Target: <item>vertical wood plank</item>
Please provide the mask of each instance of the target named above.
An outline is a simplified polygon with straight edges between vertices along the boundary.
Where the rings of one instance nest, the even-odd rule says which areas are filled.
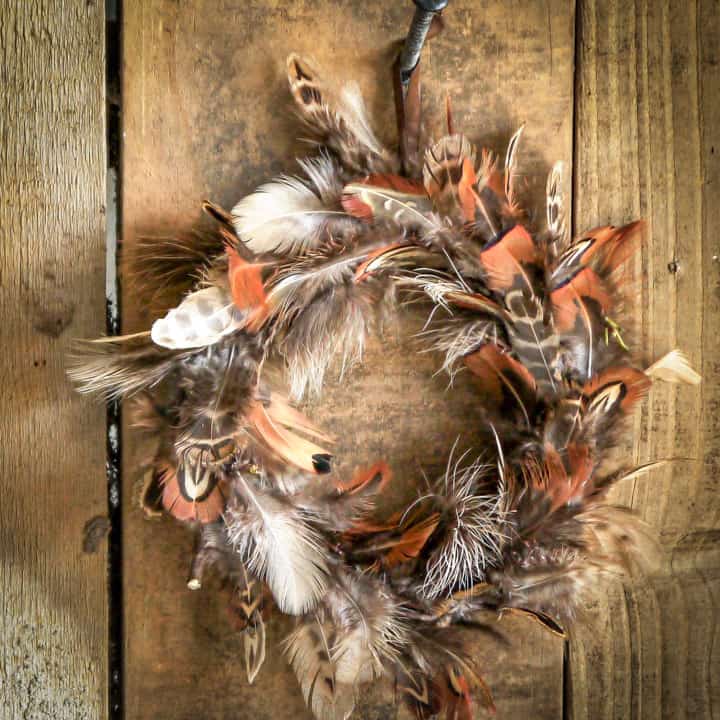
[[[200,200],[209,197],[227,207],[272,175],[297,170],[292,158],[307,152],[297,141],[284,74],[284,59],[291,50],[310,55],[332,78],[359,80],[380,135],[392,139],[395,130],[389,66],[414,10],[410,2],[342,0],[334,3],[264,1],[179,3],[168,0],[127,0],[124,9],[124,247],[129,248],[139,235],[186,230],[200,220]],[[128,718],[308,717],[294,679],[277,647],[290,626],[278,617],[269,624],[268,659],[253,688],[247,686],[241,664],[241,645],[228,629],[221,600],[211,589],[195,594],[185,591],[185,579],[193,538],[169,519],[148,524],[135,507],[132,476],[127,476],[125,503],[126,690]],[[543,197],[546,173],[556,159],[572,160],[572,123],[574,3],[569,0],[514,2],[454,0],[445,16],[447,31],[430,45],[424,61],[424,89],[436,137],[443,132],[440,117],[446,91],[452,96],[456,126],[473,138],[501,150],[520,123],[528,121],[521,155],[527,196],[535,201]],[[385,456],[394,468],[397,487],[412,492],[421,468],[432,476],[440,473],[456,436],[469,443],[475,410],[472,395],[461,382],[448,394],[445,379],[432,377],[437,365],[429,355],[416,355],[407,340],[391,337],[370,346],[364,367],[352,374],[345,386],[329,386],[322,401],[307,409],[312,417],[341,438],[345,469]],[[558,718],[562,713],[562,644],[528,621],[502,620],[511,645],[477,647],[503,718]],[[357,717],[394,717],[390,688],[363,698]],[[129,289],[124,298],[126,332],[147,327],[152,318]],[[138,453],[127,445],[124,466],[130,473]]]
[[[635,423],[635,441],[625,447],[637,463],[672,457],[678,461],[616,489],[613,499],[634,508],[657,531],[665,554],[663,572],[644,587],[623,590],[618,584],[589,612],[594,621],[580,626],[572,644],[570,704],[572,718],[711,718],[720,687],[710,668],[717,665],[717,603],[720,556],[716,547],[720,526],[718,484],[719,337],[720,309],[718,246],[716,237],[720,135],[718,51],[719,2],[584,0],[579,3],[575,154],[575,230],[607,222],[618,224],[641,215],[649,220],[650,234],[638,265],[639,275],[635,318],[628,329],[650,361],[676,346],[682,348],[704,377],[700,388],[656,385]]]
[[[105,329],[105,259],[104,6],[103,2],[30,0],[0,3],[0,317],[0,377],[0,471],[4,496],[0,508],[0,718],[96,719],[106,717],[107,636],[106,555],[103,541],[94,553],[83,552],[83,529],[88,520],[106,513],[104,409],[75,395],[63,372],[71,338],[95,336]]]

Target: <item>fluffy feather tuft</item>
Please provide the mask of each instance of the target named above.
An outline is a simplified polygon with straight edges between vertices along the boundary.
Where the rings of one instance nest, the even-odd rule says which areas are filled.
[[[144,390],[155,388],[187,355],[156,346],[150,339],[148,332],[138,334],[121,337],[111,337],[96,341],[83,342],[76,345],[75,354],[69,357],[68,375],[81,393],[97,394],[107,401],[130,397]]]
[[[434,547],[426,562],[422,587],[423,594],[430,599],[434,599],[458,589],[466,589],[485,579],[487,569],[499,563],[505,543],[507,531],[505,527],[509,498],[500,490],[493,494],[483,494],[483,488],[487,487],[488,477],[492,477],[495,468],[479,461],[462,468],[463,456],[453,464],[449,460],[447,470],[433,499],[435,504],[442,513],[440,523],[432,542]]]
[[[236,233],[254,254],[301,255],[316,248],[329,238],[342,239],[352,233],[356,222],[346,215],[340,204],[342,185],[338,175],[338,168],[332,159],[325,155],[304,160],[300,163],[308,178],[306,182],[297,177],[283,176],[258,188],[255,192],[242,199],[231,211]]]

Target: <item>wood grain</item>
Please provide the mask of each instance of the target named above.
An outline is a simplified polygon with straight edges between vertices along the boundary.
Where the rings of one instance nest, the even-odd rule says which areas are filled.
[[[307,54],[338,79],[358,79],[381,134],[391,139],[395,128],[388,69],[413,12],[411,3],[349,0],[331,3],[265,0],[179,3],[168,0],[127,0],[124,9],[124,162],[123,241],[127,249],[142,234],[163,234],[197,224],[201,199],[208,197],[228,207],[271,175],[296,169],[291,158],[305,150],[296,142],[284,75],[284,59],[291,50]],[[269,658],[253,688],[247,687],[240,664],[240,642],[228,631],[221,602],[213,592],[189,593],[184,589],[192,538],[172,521],[145,522],[133,502],[131,475],[125,482],[126,709],[128,718],[308,717],[294,679],[277,649],[288,623],[273,619],[268,640]],[[457,128],[503,152],[511,133],[527,120],[521,169],[526,175],[526,195],[532,200],[542,196],[547,170],[558,157],[571,162],[574,6],[570,0],[514,2],[455,0],[446,14],[447,31],[431,45],[425,59],[426,99],[436,136],[442,132],[438,114],[447,91],[451,93]],[[339,450],[345,469],[382,455],[394,466],[399,496],[414,488],[422,471],[438,474],[457,435],[462,445],[471,441],[475,406],[461,381],[449,394],[431,356],[417,356],[399,331],[369,348],[364,367],[352,375],[347,387],[333,386],[308,411],[344,442]],[[563,643],[544,634],[531,622],[504,620],[513,629],[511,646],[477,648],[487,659],[488,673],[502,718],[557,718],[562,712]],[[363,697],[359,717],[393,717],[397,713],[389,687]],[[126,331],[147,327],[151,316],[129,289],[124,296]],[[127,445],[125,468],[132,468],[138,453]]]
[[[718,361],[720,306],[717,228],[720,137],[718,46],[720,6],[717,2],[586,0],[579,4],[575,152],[575,229],[609,222],[621,223],[641,215],[649,220],[650,232],[640,260],[636,319],[629,333],[636,335],[648,361],[677,346],[685,351],[705,378],[699,388],[656,385],[635,422],[635,441],[626,447],[636,462],[675,457],[674,463],[618,488],[613,499],[636,509],[660,535],[665,556],[662,573],[639,588],[614,587],[589,611],[593,621],[580,626],[571,647],[569,701],[572,718],[711,718],[717,714],[719,692],[717,627],[719,510],[718,479],[720,365]]]
[[[4,494],[0,509],[0,718],[94,719],[105,717],[107,702],[107,560],[103,542],[92,555],[82,551],[85,522],[106,512],[104,409],[75,395],[65,377],[64,363],[72,338],[94,336],[103,331],[105,270],[104,6],[103,2],[31,0],[20,3],[0,3],[0,319],[0,378],[0,475]]]

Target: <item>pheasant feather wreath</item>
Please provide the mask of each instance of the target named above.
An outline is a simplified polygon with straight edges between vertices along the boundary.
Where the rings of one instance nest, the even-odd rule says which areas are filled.
[[[361,687],[387,675],[419,717],[471,718],[473,699],[493,705],[473,658],[465,649],[459,626],[488,627],[488,616],[508,610],[527,612],[557,633],[601,575],[631,569],[647,544],[647,533],[630,512],[603,503],[608,489],[621,478],[643,470],[609,461],[621,424],[655,381],[700,382],[677,349],[650,365],[630,352],[620,331],[623,268],[643,239],[643,224],[599,227],[570,242],[561,164],[554,166],[547,182],[547,218],[534,229],[527,220],[515,192],[521,130],[512,138],[503,162],[454,131],[448,110],[448,135],[434,142],[422,142],[416,81],[401,97],[400,151],[389,150],[377,139],[355,86],[334,92],[305,60],[293,55],[287,62],[289,85],[305,135],[316,144],[316,154],[300,161],[300,175],[276,177],[239,202],[230,213],[206,203],[220,227],[214,236],[148,243],[140,249],[141,278],[151,292],[182,291],[182,301],[144,333],[87,343],[71,373],[81,390],[113,399],[136,398],[138,426],[158,440],[145,500],[198,531],[198,550],[191,563],[190,589],[198,589],[209,565],[231,582],[241,623],[248,680],[253,681],[266,655],[264,624],[272,607],[296,617],[296,627],[283,646],[308,705],[318,719],[349,717]],[[448,470],[430,491],[388,520],[373,512],[391,477],[383,462],[346,479],[333,472],[331,440],[285,398],[272,367],[284,363],[292,401],[320,392],[332,358],[347,372],[361,360],[364,342],[395,293],[424,298],[430,315],[425,337],[450,375],[463,368],[473,375],[492,442],[457,460],[448,447]]]

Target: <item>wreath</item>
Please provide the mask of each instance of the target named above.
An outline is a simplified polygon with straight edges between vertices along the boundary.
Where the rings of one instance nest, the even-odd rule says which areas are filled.
[[[360,686],[389,675],[418,717],[472,718],[472,697],[493,705],[473,657],[463,648],[462,626],[486,627],[487,616],[510,610],[528,613],[557,633],[603,574],[629,571],[641,560],[648,533],[630,512],[603,502],[611,485],[642,470],[612,459],[623,422],[655,380],[696,383],[700,380],[677,349],[647,367],[629,347],[621,331],[624,270],[644,236],[642,222],[597,228],[570,241],[563,165],[557,163],[548,175],[546,221],[532,224],[518,202],[518,151],[522,129],[511,138],[503,163],[454,129],[449,103],[446,135],[435,142],[425,138],[420,113],[418,70],[403,79],[399,94],[399,150],[387,149],[375,135],[356,86],[333,89],[308,61],[292,54],[287,61],[289,85],[304,132],[318,152],[300,161],[301,175],[270,180],[227,212],[208,202],[203,207],[218,223],[217,232],[188,239],[145,241],[138,250],[137,277],[152,295],[167,291],[183,298],[147,332],[86,343],[71,372],[80,389],[111,399],[136,399],[136,425],[158,441],[144,498],[148,509],[160,508],[199,533],[188,586],[197,590],[211,565],[234,587],[234,608],[242,630],[248,679],[252,683],[265,657],[265,623],[272,606],[298,620],[284,647],[307,703],[318,718],[348,718]],[[423,339],[450,376],[463,367],[473,375],[490,442],[457,459],[448,447],[448,472],[396,515],[381,518],[375,511],[391,476],[384,461],[346,478],[334,473],[331,439],[285,397],[275,368],[286,367],[291,401],[320,393],[331,362],[338,363],[350,383],[350,369],[361,361],[364,343],[399,297],[420,298],[429,312]]]

